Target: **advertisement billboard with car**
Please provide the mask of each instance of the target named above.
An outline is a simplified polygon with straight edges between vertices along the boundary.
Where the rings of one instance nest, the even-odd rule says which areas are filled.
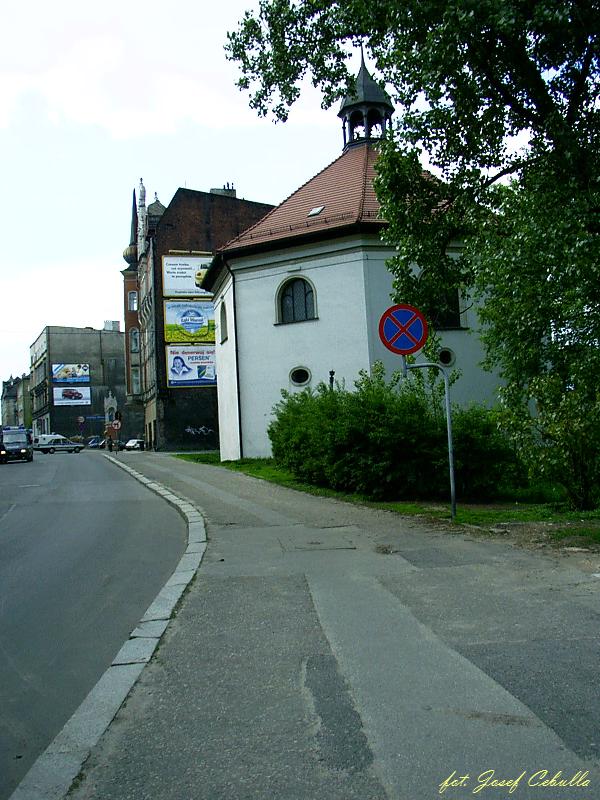
[[[53,402],[54,406],[64,406],[91,405],[91,391],[90,387],[80,386],[75,387],[53,387]]]

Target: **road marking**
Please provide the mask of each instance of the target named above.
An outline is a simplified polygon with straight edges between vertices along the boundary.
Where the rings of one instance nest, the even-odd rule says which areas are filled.
[[[4,513],[0,514],[0,521],[4,519],[16,506],[16,504],[10,504],[8,508]]]

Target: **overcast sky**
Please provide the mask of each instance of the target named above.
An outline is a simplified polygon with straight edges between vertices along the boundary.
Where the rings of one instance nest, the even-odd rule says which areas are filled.
[[[47,324],[102,327],[105,320],[123,320],[122,251],[129,243],[132,191],[143,177],[149,204],[156,194],[166,206],[179,186],[204,191],[233,182],[240,198],[277,204],[342,153],[341,124],[334,109],[320,110],[320,95],[310,89],[284,125],[260,118],[248,106],[248,97],[236,88],[237,66],[226,61],[223,49],[227,31],[235,28],[245,9],[255,8],[256,0],[227,0],[223,2],[106,0],[100,4],[69,0],[5,5],[0,36],[0,118],[2,258],[1,264],[0,375],[3,380],[29,371],[29,347]]]

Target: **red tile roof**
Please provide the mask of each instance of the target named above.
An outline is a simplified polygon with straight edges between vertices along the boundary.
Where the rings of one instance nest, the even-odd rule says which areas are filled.
[[[226,244],[219,252],[228,255],[235,251],[292,240],[340,229],[362,223],[368,223],[380,228],[385,222],[379,218],[379,205],[373,188],[374,166],[378,153],[373,143],[365,141],[350,147],[337,159],[305,184],[254,225]],[[308,214],[322,206],[322,211],[313,215]]]

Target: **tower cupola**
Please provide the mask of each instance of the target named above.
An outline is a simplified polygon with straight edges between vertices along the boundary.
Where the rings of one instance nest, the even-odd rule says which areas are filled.
[[[361,66],[355,82],[354,90],[343,99],[338,115],[343,122],[344,149],[363,141],[381,139],[391,127],[391,118],[394,111],[394,107],[388,94],[376,83],[367,70],[361,47]]]

